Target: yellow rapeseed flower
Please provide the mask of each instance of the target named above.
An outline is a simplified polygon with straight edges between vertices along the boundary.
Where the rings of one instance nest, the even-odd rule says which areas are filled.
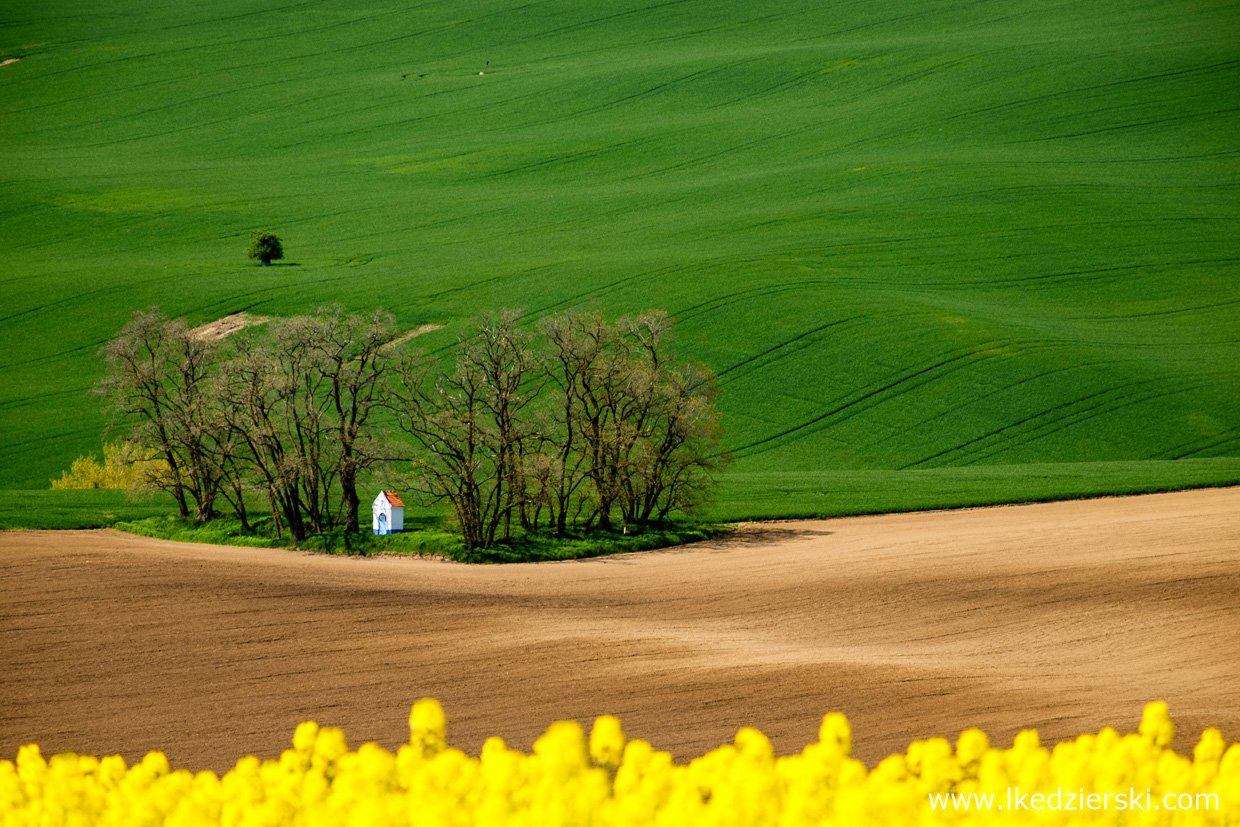
[[[595,763],[612,771],[618,767],[622,758],[626,740],[620,721],[615,716],[603,715],[596,719],[592,728],[589,743],[590,756]]]
[[[411,735],[410,745],[420,749],[422,755],[430,757],[447,747],[446,732],[446,716],[439,701],[429,698],[424,698],[417,701],[412,707],[409,720]]]
[[[811,825],[1021,825],[1128,824],[1187,827],[1240,827],[1240,744],[1227,745],[1218,729],[1205,730],[1190,759],[1169,749],[1174,728],[1164,703],[1147,706],[1138,733],[1124,736],[1109,728],[1046,748],[1034,730],[1019,733],[1010,749],[996,748],[980,729],[964,729],[954,747],[941,737],[918,741],[869,770],[851,757],[851,728],[838,712],[825,716],[817,742],[792,755],[776,757],[769,739],[756,729],[742,728],[733,741],[681,765],[643,740],[627,741],[616,718],[597,718],[588,741],[577,722],[554,723],[526,755],[490,737],[477,759],[447,745],[444,710],[428,698],[415,704],[410,716],[410,742],[393,753],[372,742],[351,751],[342,731],[308,722],[297,727],[291,748],[271,762],[245,756],[223,777],[172,769],[162,753],[152,752],[130,768],[117,756],[101,758],[63,754],[45,758],[35,744],[21,747],[14,761],[0,760],[0,827],[63,825],[198,827],[352,827],[682,827],[801,827]],[[1090,798],[1125,802],[1125,808],[1102,810],[1062,804]],[[995,809],[1008,804],[1013,791],[1027,801],[1056,802],[1059,807]]]

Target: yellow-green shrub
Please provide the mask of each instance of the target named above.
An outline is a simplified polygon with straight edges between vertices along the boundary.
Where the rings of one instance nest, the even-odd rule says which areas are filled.
[[[92,454],[80,455],[71,465],[70,469],[63,472],[60,478],[51,481],[51,489],[56,490],[83,489],[137,489],[149,487],[154,477],[167,474],[168,468],[166,461],[158,458],[157,453],[143,448],[130,441],[119,441],[104,444],[103,449],[104,458],[102,463]]]

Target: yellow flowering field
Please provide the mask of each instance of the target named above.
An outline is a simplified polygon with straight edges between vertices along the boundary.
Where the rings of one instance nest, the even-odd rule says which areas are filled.
[[[768,738],[752,727],[740,729],[734,741],[682,765],[643,740],[626,740],[618,719],[607,715],[596,720],[588,737],[576,722],[555,722],[527,754],[509,749],[497,736],[488,740],[477,759],[447,745],[445,715],[437,701],[423,698],[411,709],[411,740],[394,754],[370,742],[351,752],[342,731],[308,722],[297,727],[292,746],[276,761],[244,757],[227,773],[173,771],[162,753],[153,752],[131,768],[118,756],[98,758],[65,753],[45,759],[35,744],[22,747],[15,761],[0,761],[0,825],[112,825],[130,827],[145,825],[304,825],[310,827],[345,825],[515,825],[535,827],[558,825],[770,825],[964,825],[975,824],[1240,825],[1240,744],[1227,745],[1217,729],[1205,730],[1190,759],[1169,749],[1175,729],[1164,703],[1149,704],[1136,734],[1122,735],[1110,728],[1047,748],[1032,729],[1021,733],[1010,748],[995,748],[981,730],[967,729],[953,745],[940,737],[912,743],[905,754],[890,755],[872,770],[851,757],[851,728],[843,714],[826,715],[817,740],[795,755],[776,757]]]

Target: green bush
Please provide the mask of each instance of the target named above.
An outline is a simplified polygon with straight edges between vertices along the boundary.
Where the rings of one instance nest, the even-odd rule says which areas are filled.
[[[273,260],[283,259],[284,255],[282,242],[274,233],[264,230],[257,230],[252,233],[251,243],[247,254],[250,259],[260,261],[263,266],[269,266]]]

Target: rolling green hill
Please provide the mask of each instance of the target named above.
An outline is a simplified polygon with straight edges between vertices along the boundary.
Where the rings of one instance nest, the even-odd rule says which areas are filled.
[[[1186,0],[812,2],[808,0],[405,3],[303,2],[272,8],[252,0],[69,3],[64,0],[8,0],[0,11],[0,75],[0,487],[43,488],[78,454],[99,446],[103,417],[86,393],[101,371],[94,353],[135,308],[156,304],[197,324],[239,311],[291,314],[334,300],[356,309],[385,305],[405,324],[447,323],[425,341],[446,346],[459,322],[482,308],[523,307],[530,318],[595,301],[611,315],[659,306],[675,316],[680,349],[719,373],[726,442],[736,458],[728,496],[753,496],[754,515],[831,512],[821,500],[840,472],[902,490],[893,480],[954,479],[986,502],[1050,465],[1089,463],[1093,492],[1240,481],[1240,9],[1234,3]],[[244,257],[251,229],[272,228],[285,240],[286,265],[260,269]],[[1006,468],[996,496],[979,467]]]

